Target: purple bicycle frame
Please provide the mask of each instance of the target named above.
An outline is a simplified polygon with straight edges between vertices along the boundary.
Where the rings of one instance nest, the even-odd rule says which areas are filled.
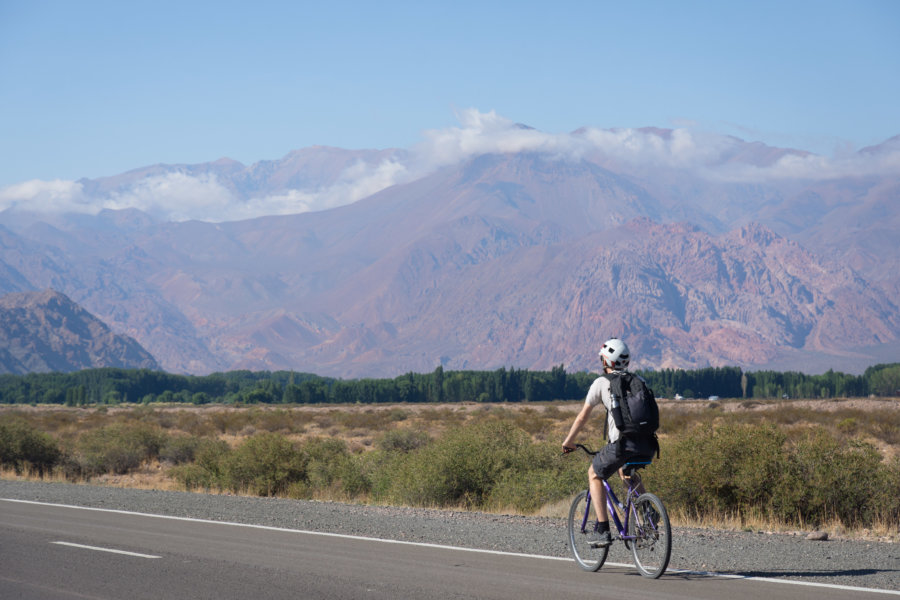
[[[606,499],[608,511],[614,522],[618,531],[619,538],[627,541],[636,539],[636,537],[627,534],[627,526],[634,511],[634,504],[629,501],[627,507],[619,500],[606,480],[601,480],[606,492]],[[587,533],[586,529],[591,511],[591,497],[590,490],[587,489],[586,504],[585,514],[582,522],[581,529],[582,533]],[[620,519],[618,513],[614,508],[614,504],[621,509],[625,516],[625,523],[623,524]],[[627,494],[630,496],[631,492],[630,483]],[[656,524],[651,524],[655,528]]]

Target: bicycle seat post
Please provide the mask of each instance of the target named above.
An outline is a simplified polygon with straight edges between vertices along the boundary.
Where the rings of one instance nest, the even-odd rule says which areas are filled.
[[[622,475],[628,488],[630,493],[632,492],[639,496],[643,491],[641,478],[638,472],[639,469],[646,465],[643,463],[627,463],[622,470]]]
[[[641,482],[641,478],[639,474],[638,474],[636,470],[632,470],[630,474],[627,476],[629,484],[632,488],[636,488]]]

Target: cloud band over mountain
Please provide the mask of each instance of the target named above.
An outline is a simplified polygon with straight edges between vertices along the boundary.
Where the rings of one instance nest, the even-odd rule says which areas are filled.
[[[627,170],[628,165],[689,171],[715,182],[764,182],[778,180],[830,179],[900,172],[900,143],[896,137],[875,148],[831,157],[755,144],[756,152],[748,156],[745,142],[729,136],[702,132],[688,126],[672,130],[583,128],[571,133],[548,133],[525,127],[495,113],[470,109],[457,113],[459,126],[424,132],[422,141],[409,150],[386,155],[376,162],[358,160],[343,169],[337,177],[324,184],[257,190],[238,190],[222,175],[210,170],[199,172],[185,166],[166,165],[154,173],[100,193],[88,191],[87,180],[30,180],[0,189],[0,211],[7,210],[47,213],[75,213],[96,214],[104,209],[136,208],[164,221],[199,220],[217,222],[314,211],[345,205],[397,184],[406,183],[479,155],[528,152],[570,161],[589,156],[601,156]]]

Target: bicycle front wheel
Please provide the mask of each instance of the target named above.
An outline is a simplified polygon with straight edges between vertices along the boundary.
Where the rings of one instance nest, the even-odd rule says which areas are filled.
[[[597,521],[595,513],[587,497],[587,491],[582,491],[574,499],[571,505],[567,523],[568,545],[579,567],[587,571],[598,571],[605,561],[608,553],[608,547],[597,547],[595,544],[597,535],[595,529]]]
[[[633,537],[630,544],[636,566],[643,576],[651,578],[659,578],[665,570],[669,562],[671,551],[671,529],[668,516],[662,501],[652,493],[645,493],[638,497],[633,506],[633,512],[629,515],[628,534]]]

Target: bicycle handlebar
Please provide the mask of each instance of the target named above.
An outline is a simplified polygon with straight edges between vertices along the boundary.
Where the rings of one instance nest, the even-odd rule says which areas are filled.
[[[589,455],[592,456],[596,455],[598,452],[593,451],[589,449],[589,448],[582,444],[576,444],[575,447],[571,448],[564,447],[563,455],[569,454],[579,448]]]

